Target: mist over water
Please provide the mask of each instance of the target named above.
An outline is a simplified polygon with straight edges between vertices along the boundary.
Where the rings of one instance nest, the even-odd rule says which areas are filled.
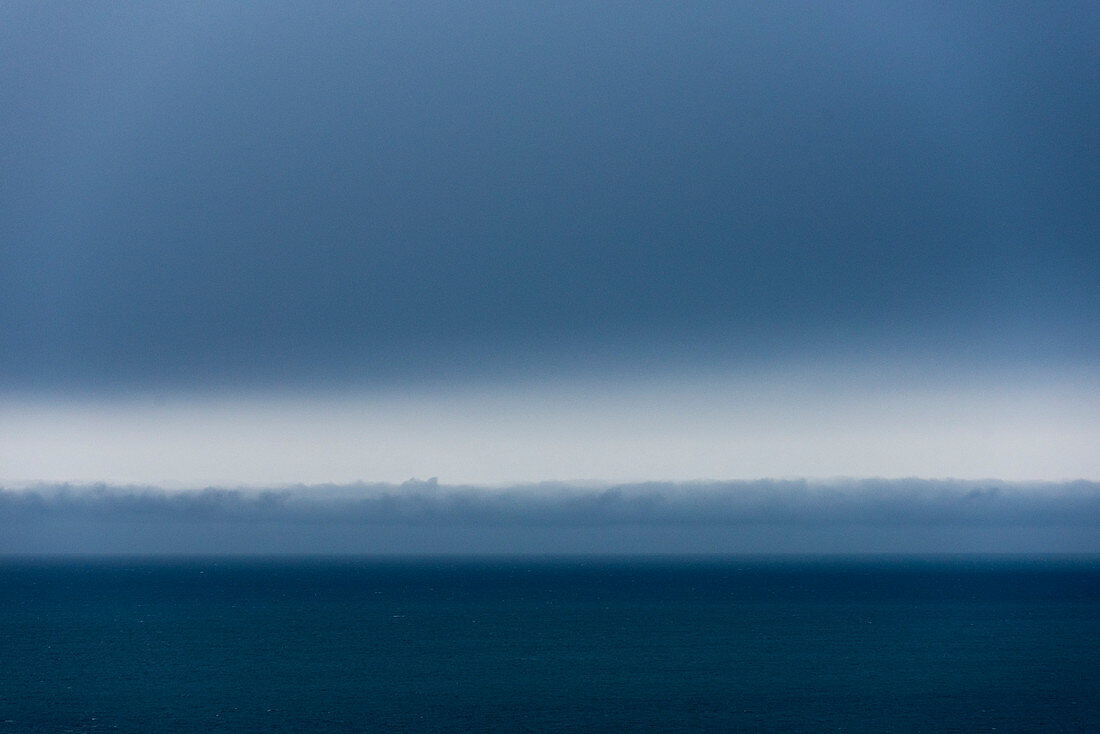
[[[360,553],[387,554],[457,553],[469,554],[868,553],[1098,553],[1096,529],[1100,524],[1100,486],[1092,482],[1043,483],[943,480],[870,480],[655,483],[600,485],[549,483],[508,487],[446,486],[433,480],[389,484],[330,485],[263,490],[207,489],[199,491],[164,491],[157,488],[49,485],[0,492],[0,553],[218,554]]]

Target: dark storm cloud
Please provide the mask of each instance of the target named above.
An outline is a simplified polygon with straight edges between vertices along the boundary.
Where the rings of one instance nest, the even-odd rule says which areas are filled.
[[[434,480],[393,485],[379,484],[331,485],[272,490],[211,489],[172,493],[154,488],[55,485],[0,492],[0,550],[7,552],[434,552],[564,552],[582,550],[597,552],[847,551],[1060,550],[1099,552],[1100,486],[1096,482],[1014,483],[992,481],[873,480],[658,483],[615,485],[541,484],[499,488],[438,485]]]
[[[1100,226],[1100,96],[1095,93],[1100,12],[1094,3],[967,4],[499,3],[443,4],[5,4],[0,19],[0,385],[110,386],[214,380],[331,378],[362,382],[523,366],[578,366],[598,355],[675,363],[687,359],[796,357],[825,344],[927,346],[1030,359],[1096,351],[1100,272],[1095,246]]]

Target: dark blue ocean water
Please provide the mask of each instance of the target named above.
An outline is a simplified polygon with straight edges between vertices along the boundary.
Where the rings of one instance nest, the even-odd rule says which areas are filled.
[[[712,731],[1039,732],[1100,731],[1100,559],[921,559],[435,559],[222,559],[0,560],[0,732],[385,731]]]

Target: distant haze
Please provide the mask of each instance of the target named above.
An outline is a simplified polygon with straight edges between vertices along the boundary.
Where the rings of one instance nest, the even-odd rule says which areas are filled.
[[[250,491],[216,488],[181,493],[141,487],[40,485],[20,490],[0,490],[0,553],[126,554],[437,553],[973,553],[1100,552],[1100,484],[1085,482],[1045,483],[939,480],[835,480],[828,482],[783,481],[610,484],[550,483],[504,487],[444,486],[434,479],[397,484],[303,486]]]

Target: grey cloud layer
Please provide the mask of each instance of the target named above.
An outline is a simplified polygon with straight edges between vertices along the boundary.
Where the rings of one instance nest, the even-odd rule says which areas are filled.
[[[154,488],[45,486],[0,492],[0,551],[9,552],[534,552],[562,552],[837,551],[1069,550],[1100,553],[1100,484],[1093,482],[1035,483],[909,479],[905,480],[785,481],[665,483],[590,486],[545,484],[497,488],[439,485],[433,481],[384,484],[331,485],[270,490],[205,489],[201,491],[169,492]]]
[[[4,4],[0,16],[0,387],[83,389],[241,380],[374,382],[556,368],[590,369],[595,360],[680,366],[685,360],[766,359],[884,342],[1024,360],[1096,354],[1098,314],[1097,104],[1094,43],[1100,24],[1096,3],[888,4],[868,2],[790,7],[743,3],[499,3],[152,5]]]

